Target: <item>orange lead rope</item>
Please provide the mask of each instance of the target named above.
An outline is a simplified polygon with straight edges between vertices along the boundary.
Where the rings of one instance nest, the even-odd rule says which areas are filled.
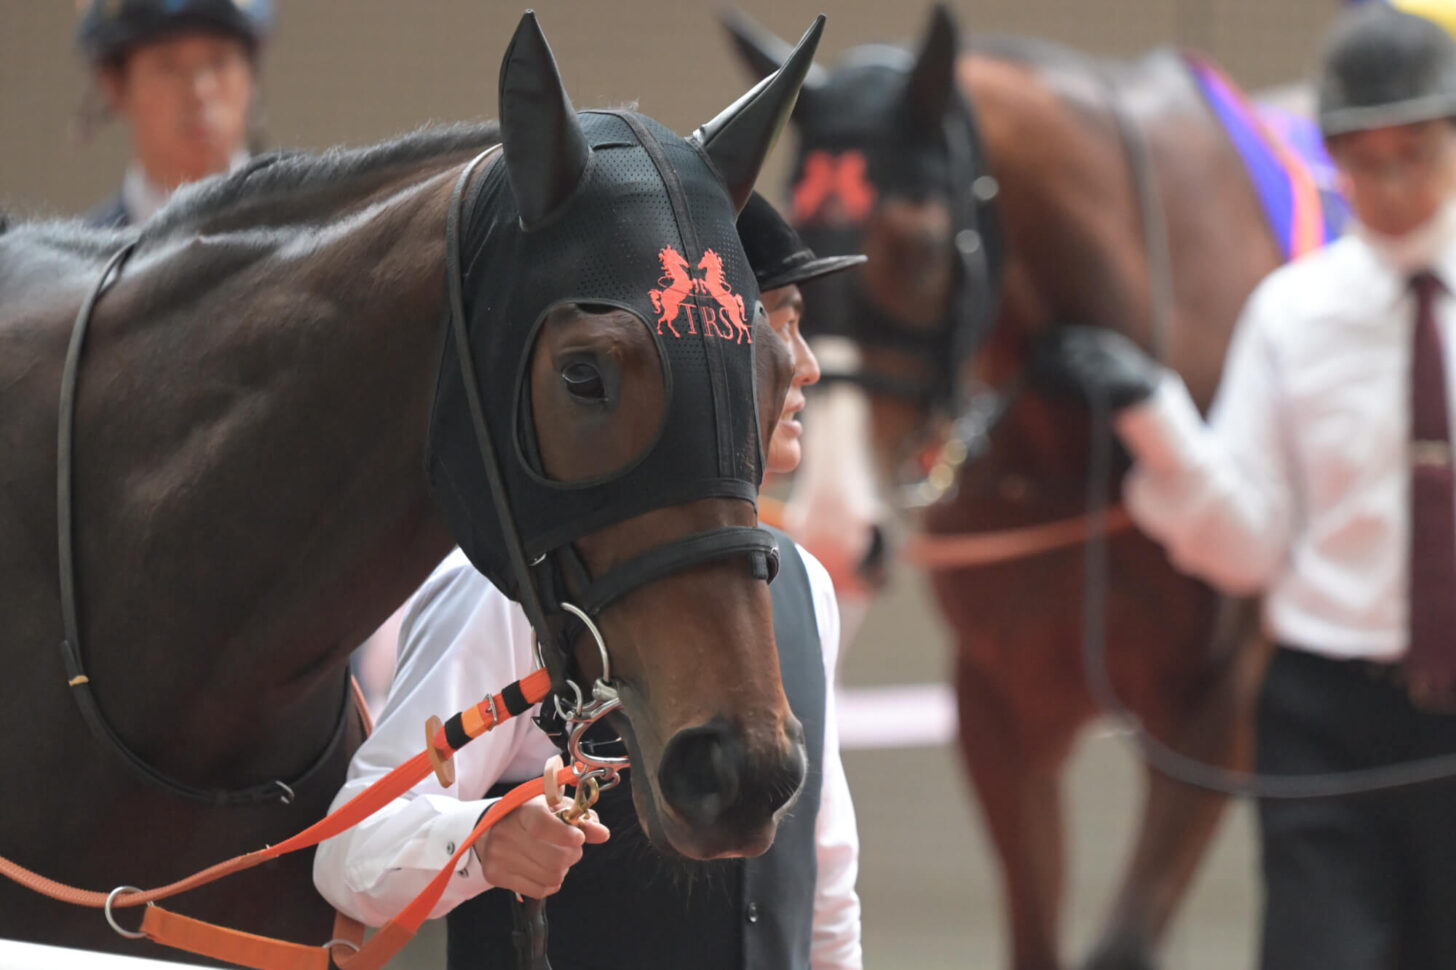
[[[144,891],[123,887],[108,893],[82,890],[53,881],[0,856],[0,874],[23,886],[61,902],[104,910],[108,922],[125,937],[150,939],[155,943],[257,970],[329,970],[330,947],[346,946],[358,950],[351,955],[335,956],[335,964],[349,970],[378,970],[412,937],[439,899],[462,856],[492,826],[519,805],[545,791],[542,777],[519,785],[489,809],[449,862],[423,891],[368,942],[359,947],[362,927],[322,946],[309,946],[253,935],[200,921],[156,907],[154,903],[270,860],[315,845],[358,824],[428,776],[437,764],[448,765],[453,753],[473,739],[544,700],[551,690],[550,673],[542,668],[431,730],[430,745],[330,814],[282,843],[241,855],[167,885]],[[113,909],[143,905],[147,905],[139,933],[123,930],[114,920]],[[555,778],[557,785],[573,785],[582,778],[574,765],[559,769]]]

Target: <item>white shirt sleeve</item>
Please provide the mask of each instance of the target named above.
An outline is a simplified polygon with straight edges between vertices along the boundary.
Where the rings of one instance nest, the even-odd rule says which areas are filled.
[[[444,720],[534,670],[530,628],[523,615],[457,552],[445,561],[413,597],[401,626],[399,663],[385,706],[373,732],[353,757],[345,783],[332,805],[336,809],[426,745],[425,721],[433,714]],[[482,797],[499,780],[524,780],[538,774],[555,749],[526,713],[476,739],[455,755],[457,784],[447,792],[433,775],[356,827],[319,845],[315,858],[314,879],[319,892],[339,910],[376,927],[390,919],[428,884],[467,836],[491,801]],[[438,917],[489,887],[472,852],[467,854],[430,917]]]
[[[1203,422],[1182,380],[1170,371],[1149,400],[1117,416],[1116,429],[1136,461],[1124,485],[1124,497],[1131,516],[1146,533],[1163,543],[1175,565],[1237,595],[1261,592],[1276,578],[1287,562],[1296,513],[1291,456],[1283,425],[1285,418],[1277,350],[1270,334],[1280,315],[1264,287],[1252,296],[1234,332],[1223,375],[1207,424]]]
[[[816,820],[817,874],[811,946],[811,967],[815,970],[861,970],[863,965],[861,935],[861,907],[855,887],[857,877],[859,846],[854,808],[841,758],[835,696],[835,673],[839,643],[839,616],[833,587],[826,569],[812,556],[799,546],[809,579],[826,672],[825,719],[821,800]]]

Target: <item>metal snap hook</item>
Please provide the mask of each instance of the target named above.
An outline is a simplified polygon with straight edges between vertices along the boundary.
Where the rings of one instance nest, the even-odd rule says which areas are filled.
[[[132,939],[146,939],[147,933],[125,930],[116,920],[112,911],[113,903],[118,895],[124,893],[139,893],[143,891],[137,887],[124,885],[115,888],[108,894],[104,907],[104,917],[112,929],[123,938]]]
[[[562,695],[558,693],[552,695],[553,704],[559,717],[564,721],[575,721],[580,717],[585,701],[583,693],[579,685],[575,681],[566,680],[563,685],[570,689],[574,694],[575,699],[570,710],[563,710],[562,703]]]

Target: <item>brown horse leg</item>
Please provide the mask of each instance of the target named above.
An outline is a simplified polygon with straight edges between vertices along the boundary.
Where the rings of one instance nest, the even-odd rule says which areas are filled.
[[[1010,918],[1012,965],[1016,970],[1059,970],[1058,931],[1063,885],[1063,823],[1060,772],[1075,725],[1069,725],[1053,739],[1042,732],[1037,745],[1028,744],[1028,725],[999,685],[1005,678],[967,658],[964,644],[957,662],[957,689],[961,750],[1003,868],[1003,881]]]
[[[1147,770],[1148,786],[1135,850],[1102,938],[1082,966],[1083,970],[1149,970],[1156,966],[1155,952],[1169,921],[1207,849],[1228,800],[1224,797],[1178,782],[1149,766]],[[1251,706],[1261,658],[1256,650],[1245,648],[1252,643],[1251,610],[1246,603],[1226,600],[1221,609],[1219,637],[1226,639],[1215,647],[1215,665],[1182,716],[1165,707],[1161,725],[1150,717],[1146,727],[1171,747],[1198,761],[1242,770],[1250,766],[1252,750]]]

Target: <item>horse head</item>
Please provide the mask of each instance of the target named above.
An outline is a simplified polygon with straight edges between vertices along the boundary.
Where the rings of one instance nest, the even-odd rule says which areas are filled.
[[[977,223],[980,207],[968,188],[985,169],[974,120],[957,84],[958,33],[948,9],[937,5],[917,51],[875,44],[851,48],[832,71],[811,70],[792,117],[801,139],[791,181],[790,213],[801,236],[820,256],[862,252],[870,258],[861,269],[806,285],[804,329],[815,341],[829,386],[817,406],[816,425],[836,425],[834,452],[806,438],[803,479],[826,483],[808,501],[801,486],[787,508],[788,525],[823,559],[838,583],[852,586],[868,553],[883,548],[876,533],[890,513],[879,493],[931,435],[935,415],[953,409],[957,372],[989,324],[992,271],[985,259],[995,231]],[[766,74],[784,60],[789,46],[735,13],[725,19],[737,51],[756,74]],[[873,392],[873,407],[850,422],[870,424],[870,435],[846,437],[840,418],[825,407],[842,389],[833,383],[849,376]],[[872,439],[873,456],[849,456],[861,436]],[[978,192],[995,185],[990,179],[979,181]]]
[[[806,771],[802,729],[787,706],[779,675],[768,588],[776,554],[754,511],[763,453],[788,384],[787,354],[775,339],[737,340],[729,323],[714,325],[725,303],[757,308],[754,336],[770,332],[734,225],[765,155],[787,118],[823,25],[821,16],[784,66],[687,139],[632,111],[575,112],[543,35],[528,13],[507,51],[500,81],[501,163],[486,167],[463,195],[460,248],[468,348],[449,343],[432,421],[431,479],[452,530],[478,569],[544,620],[536,624],[549,666],[559,643],[558,680],[585,685],[608,675],[626,714],[617,722],[635,770],[634,798],[644,828],[660,846],[697,858],[761,853]],[[481,421],[493,443],[500,484],[492,483],[453,355],[464,352],[480,363]],[[599,626],[606,647],[599,652],[591,625]],[[710,252],[714,278],[702,276]]]

